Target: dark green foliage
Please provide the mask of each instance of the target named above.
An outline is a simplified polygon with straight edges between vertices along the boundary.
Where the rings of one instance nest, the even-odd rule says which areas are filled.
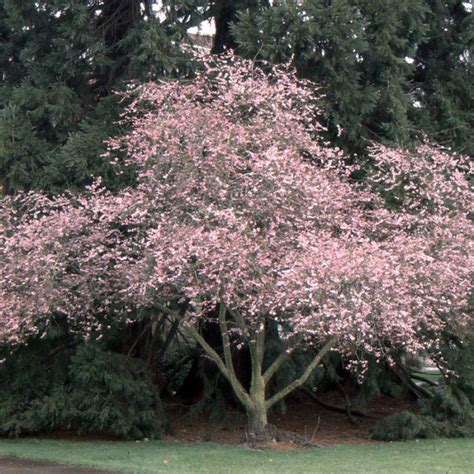
[[[472,330],[461,339],[452,333],[446,334],[441,348],[444,364],[447,369],[443,384],[431,389],[433,396],[429,399],[419,401],[420,414],[434,419],[440,423],[446,424],[450,427],[447,435],[456,436],[474,435],[474,334]],[[455,434],[450,435],[451,431]]]
[[[450,437],[470,437],[474,435],[474,423],[472,413],[469,420],[462,422],[455,418],[451,419],[447,418],[439,420],[435,417],[412,413],[413,412],[405,411],[398,414],[392,415],[381,420],[375,426],[373,435],[375,439],[386,441],[397,441],[421,438]],[[448,405],[453,406],[452,402]]]
[[[68,395],[69,411],[67,417],[71,426],[79,432],[101,432],[110,433],[122,438],[131,439],[150,438],[157,437],[163,431],[164,423],[163,413],[158,395],[152,386],[146,380],[146,374],[143,367],[139,362],[122,355],[102,351],[99,347],[92,344],[86,344],[81,346],[72,358],[69,368]]]
[[[474,420],[474,414],[472,405],[464,392],[456,387],[445,384],[432,388],[433,397],[429,399],[423,399],[419,401],[419,410],[420,414],[429,417],[441,422],[446,421],[455,422],[460,425],[468,424]]]
[[[216,26],[214,53],[230,47],[245,56],[275,63],[292,61],[301,75],[321,84],[323,111],[330,141],[352,153],[363,153],[371,140],[405,145],[425,131],[434,139],[468,153],[473,154],[474,95],[473,88],[473,14],[469,15],[462,0],[406,0],[395,2],[388,0],[315,0],[275,2],[266,1],[150,0],[139,2],[132,0],[0,0],[0,185],[4,192],[11,193],[26,189],[39,188],[54,192],[65,189],[78,189],[90,183],[94,176],[102,176],[109,187],[116,188],[129,184],[131,178],[117,173],[99,156],[104,152],[103,138],[119,133],[113,124],[122,108],[115,100],[106,100],[116,90],[120,90],[126,81],[189,75],[193,67],[185,49],[187,28],[214,17]],[[153,11],[160,4],[162,8],[160,18]]]
[[[210,421],[220,423],[224,425],[231,423],[236,417],[235,408],[239,406],[232,395],[227,382],[220,373],[206,374],[201,365],[200,369],[200,377],[202,377],[202,391],[200,395],[201,399],[189,407],[188,415],[192,417],[198,417],[204,414],[208,415]]]
[[[433,419],[415,414],[407,411],[402,412],[385,418],[378,422],[374,429],[374,438],[379,440],[390,441],[406,440],[420,438],[432,438],[440,435],[440,431],[438,425]]]
[[[0,113],[0,166],[1,186],[7,191],[13,191],[19,189],[28,189],[36,182],[40,180],[42,175],[42,171],[46,164],[46,157],[49,147],[47,142],[43,139],[37,136],[32,122],[22,111],[19,106],[12,104],[8,104]]]
[[[451,342],[444,349],[445,362],[455,371],[454,375],[446,376],[442,384],[429,388],[430,397],[419,400],[417,413],[405,412],[391,416],[380,421],[375,428],[374,437],[383,440],[398,440],[434,437],[438,436],[453,437],[474,436],[474,400],[473,396],[474,378],[473,362],[474,348],[471,334],[462,343],[458,341],[457,345]]]
[[[143,365],[139,362],[118,354],[103,351],[95,344],[80,345],[77,350],[46,341],[36,341],[32,346],[21,349],[4,363],[1,371],[3,382],[0,393],[0,434],[10,436],[47,433],[59,429],[71,430],[76,433],[101,433],[127,439],[156,438],[163,432],[166,422],[159,398],[153,385],[149,383]]]
[[[459,390],[463,392],[472,405],[474,406],[474,330],[472,330],[462,339],[451,334],[446,335],[442,349],[442,353],[446,364],[454,373],[448,377],[449,384]]]
[[[387,395],[391,397],[398,398],[407,394],[408,387],[404,384],[396,374],[391,366],[383,361],[376,361],[374,356],[366,355],[367,363],[367,370],[358,388],[357,395],[354,402],[355,405],[363,405],[369,401],[375,399],[381,395]]]
[[[104,152],[103,139],[118,134],[114,124],[121,109],[117,100],[106,100],[110,95],[124,86],[125,81],[146,79],[188,73],[190,66],[189,56],[180,49],[180,42],[186,30],[185,23],[195,19],[188,11],[174,14],[173,19],[161,20],[151,12],[152,1],[143,1],[144,8],[136,0],[108,0],[101,2],[94,0],[0,0],[0,153],[0,185],[6,193],[37,188],[53,191],[82,187],[90,183],[94,176],[102,176],[113,188],[128,184],[127,177],[116,176],[100,156]]]
[[[106,152],[105,140],[109,137],[120,133],[120,127],[115,123],[118,119],[121,107],[117,96],[108,96],[101,99],[95,108],[80,121],[74,131],[70,133],[61,148],[57,150],[56,158],[53,164],[43,169],[44,173],[42,179],[38,183],[41,188],[56,190],[66,189],[71,190],[76,190],[89,183],[96,177],[100,176],[107,187],[113,190],[134,183],[134,176],[131,168],[118,165],[113,166],[105,159],[100,156]]]
[[[406,0],[394,2],[389,0],[305,0],[279,2],[239,12],[233,30],[238,46],[238,51],[245,56],[277,63],[292,61],[301,76],[320,83],[323,95],[322,105],[328,131],[328,140],[353,154],[364,153],[371,141],[400,145],[409,144],[424,131],[433,139],[453,146],[467,153],[472,153],[472,139],[474,126],[473,103],[472,18],[461,0],[452,0],[448,2],[425,0]]]
[[[211,360],[205,356],[201,350],[195,348],[192,352],[188,350],[186,355],[173,363],[172,359],[168,359],[167,363],[169,367],[168,375],[172,375],[171,384],[175,391],[175,396],[185,405],[189,408],[188,415],[195,418],[204,414],[212,421],[227,425],[238,416],[237,411],[241,406],[234,394],[228,382]],[[239,378],[245,383],[242,379],[250,369],[245,362],[239,368]],[[236,355],[237,360],[240,355]],[[187,361],[184,365],[182,361]]]
[[[466,2],[459,0],[428,0],[429,13],[426,17],[426,34],[414,57],[416,68],[412,79],[413,94],[422,106],[415,110],[413,119],[417,126],[425,130],[439,142],[451,145],[467,155],[474,156],[474,89],[472,85],[474,81],[474,13],[468,13],[465,6]]]
[[[70,356],[70,351],[63,340],[52,338],[48,341],[32,341],[28,347],[19,348],[12,356],[7,356],[6,360],[0,365],[0,434],[11,436],[49,432],[59,427],[62,419],[65,402],[65,395],[62,385],[67,375],[67,367]]]

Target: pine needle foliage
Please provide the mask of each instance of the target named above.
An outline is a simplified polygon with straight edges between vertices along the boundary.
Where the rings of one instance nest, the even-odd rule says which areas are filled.
[[[473,67],[473,16],[463,0],[402,0],[395,2],[388,0],[291,0],[258,3],[258,7],[239,10],[232,28],[238,51],[245,57],[277,63],[291,62],[298,70],[300,75],[319,84],[325,96],[323,107],[327,136],[330,142],[353,154],[364,154],[369,144],[374,141],[387,144],[408,145],[426,133],[432,139],[472,156],[474,122]]]
[[[148,380],[142,364],[125,356],[105,351],[93,344],[84,344],[75,349],[64,347],[47,340],[34,342],[31,346],[22,349],[3,364],[1,371],[4,381],[1,388],[0,413],[0,435],[15,437],[34,434],[43,434],[59,430],[66,430],[77,434],[92,433],[126,439],[158,438],[167,426],[157,391]]]

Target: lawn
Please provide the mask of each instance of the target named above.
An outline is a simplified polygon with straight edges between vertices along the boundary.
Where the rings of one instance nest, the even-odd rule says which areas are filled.
[[[353,446],[335,446],[326,448],[296,451],[253,451],[243,447],[205,443],[188,444],[162,441],[138,442],[75,442],[55,440],[0,440],[0,456],[14,456],[38,460],[44,460],[133,473],[198,473],[209,472],[218,474],[231,473],[394,473],[474,473],[474,438],[458,440],[428,440],[400,443],[372,444]]]

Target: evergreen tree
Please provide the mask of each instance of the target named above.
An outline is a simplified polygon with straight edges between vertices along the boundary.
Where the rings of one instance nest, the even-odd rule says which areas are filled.
[[[165,2],[162,13],[170,15],[160,19],[152,7],[159,3],[153,0],[141,2],[129,0],[0,0],[0,109],[0,162],[1,184],[4,192],[11,193],[24,189],[39,188],[54,191],[59,189],[81,187],[91,181],[91,175],[112,176],[112,172],[100,157],[104,151],[103,140],[118,131],[114,123],[118,117],[117,98],[110,95],[127,80],[179,74],[185,72],[189,66],[189,59],[179,46],[187,25],[196,21],[191,11],[178,9],[178,4],[186,5],[190,2]],[[110,181],[111,186],[119,183]]]
[[[209,11],[208,16],[214,18],[215,31],[212,48],[212,54],[220,54],[229,49],[237,49],[237,42],[235,36],[232,31],[232,24],[238,20],[239,13],[243,11],[250,11],[254,14],[264,8],[268,8],[271,2],[268,0],[214,0],[209,2]]]
[[[392,143],[407,143],[412,136],[413,126],[409,118],[414,102],[411,93],[411,76],[414,70],[412,59],[417,47],[423,39],[426,33],[425,19],[428,13],[426,2],[418,0],[405,0],[394,2],[387,0],[356,0],[351,2],[359,9],[365,21],[364,33],[368,46],[360,63],[363,88],[368,91],[371,86],[375,94],[374,106],[365,125],[370,140],[381,141],[387,140]]]
[[[398,2],[383,0],[286,0],[255,10],[240,11],[232,29],[241,54],[247,57],[256,57],[275,63],[292,61],[301,76],[319,83],[325,93],[324,112],[330,140],[353,154],[364,152],[371,141],[406,145],[423,131],[430,133],[432,138],[472,153],[472,87],[472,61],[468,61],[472,40],[472,18],[462,1],[402,0]]]
[[[429,14],[426,18],[427,30],[424,40],[417,50],[415,57],[416,70],[413,79],[413,89],[420,106],[416,111],[414,120],[418,127],[428,131],[439,142],[452,146],[464,153],[474,156],[474,12],[472,14],[473,2],[468,12],[468,3],[460,0],[429,0]]]
[[[91,175],[102,175],[111,188],[122,183],[100,157],[104,139],[119,132],[115,122],[121,109],[112,93],[129,80],[188,74],[191,62],[182,47],[188,28],[213,18],[216,28],[212,51],[217,54],[231,47],[244,56],[278,63],[292,60],[301,76],[319,83],[325,94],[324,115],[330,141],[352,153],[363,153],[371,141],[405,144],[425,130],[434,139],[470,154],[474,152],[472,142],[474,100],[472,86],[473,17],[462,0],[403,0],[394,3],[388,0],[257,0],[144,0],[0,0],[0,172],[3,191],[11,194],[22,189],[40,188],[53,191],[66,188],[79,188],[91,181]]]

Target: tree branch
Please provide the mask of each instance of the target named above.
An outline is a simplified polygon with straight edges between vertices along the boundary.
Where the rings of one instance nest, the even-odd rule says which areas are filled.
[[[230,360],[230,367],[226,366],[228,356],[225,355],[227,350],[230,352],[230,340],[228,347],[224,338],[225,336],[228,340],[228,335],[226,331],[222,333],[224,349],[224,353],[226,360],[225,364],[219,355],[205,340],[196,328],[191,325],[185,328],[188,332],[212,359],[214,361],[221,372],[227,379],[230,383],[240,401],[246,408],[251,406],[251,399],[236,377],[231,359]],[[170,309],[165,306],[159,305],[159,309],[166,313],[176,320],[182,321],[183,317],[176,312]],[[221,307],[219,313],[219,323],[221,323]],[[225,317],[225,305],[224,307],[224,319]]]
[[[245,397],[248,397],[248,402],[251,402],[244,388],[238,379],[236,375],[232,358],[231,348],[231,344],[226,321],[226,316],[227,310],[225,304],[221,302],[219,306],[219,310],[218,317],[220,330],[223,343],[223,348],[225,363],[228,373],[227,377],[237,395],[244,405],[246,407],[247,400],[244,401]]]
[[[326,354],[332,347],[337,338],[336,336],[331,336],[309,365],[301,376],[288,385],[283,389],[279,392],[266,401],[266,406],[268,410],[271,407],[276,403],[281,400],[294,390],[304,384],[311,374],[314,369],[318,366],[322,359]]]
[[[286,351],[282,352],[272,363],[267,369],[263,375],[265,383],[268,383],[271,378],[279,369],[287,359],[291,356],[291,351]],[[296,343],[301,342],[299,341],[303,338],[301,337],[302,336],[298,337]]]
[[[325,402],[316,396],[311,390],[304,386],[300,389],[309,396],[317,403],[327,410],[333,411],[338,413],[347,414],[347,409],[332,405]],[[351,414],[360,417],[364,417],[372,419],[377,419],[377,418],[366,413],[356,410],[351,410]]]
[[[127,354],[127,358],[128,357],[132,356],[133,352],[135,349],[137,345],[140,340],[150,328],[151,327],[153,323],[153,319],[152,319],[146,323],[143,329],[139,335],[135,340],[129,350]]]
[[[256,343],[255,354],[256,362],[261,371],[261,369],[263,365],[264,354],[265,350],[265,326],[263,323],[263,327],[256,333]]]
[[[249,338],[250,336],[248,327],[244,319],[238,312],[238,311],[227,308],[227,311],[232,317],[239,327],[242,332],[244,337]]]
[[[156,358],[157,360],[161,360],[162,356],[163,357],[175,336],[178,330],[179,324],[179,320],[173,320],[172,325],[169,331],[166,339],[164,343],[157,353]]]

